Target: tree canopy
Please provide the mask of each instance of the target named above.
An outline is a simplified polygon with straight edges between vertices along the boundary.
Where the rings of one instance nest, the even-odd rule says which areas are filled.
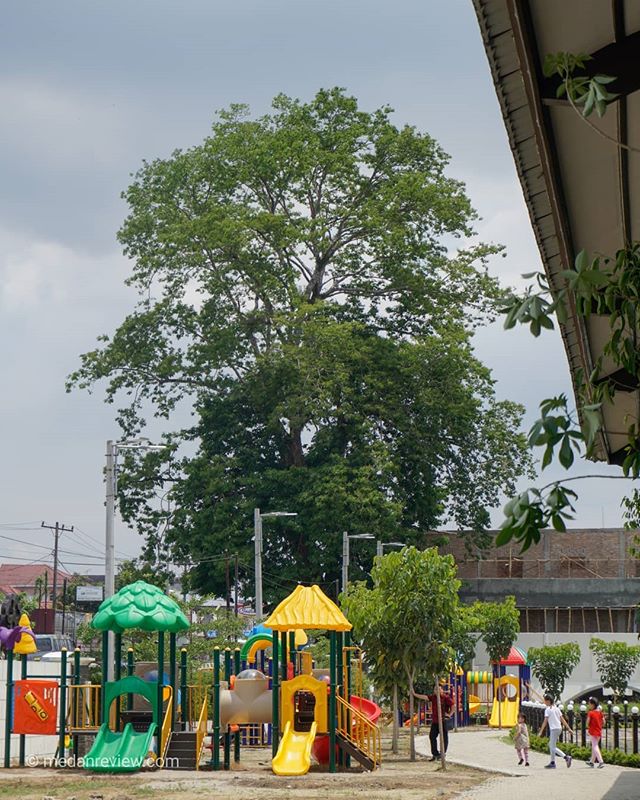
[[[612,690],[614,697],[614,701],[625,694],[629,681],[640,661],[640,645],[629,645],[622,641],[606,641],[594,636],[590,642],[589,646],[595,657],[598,673],[604,686]]]
[[[533,674],[539,681],[545,693],[549,693],[556,701],[561,700],[566,681],[580,661],[581,653],[579,645],[572,642],[553,645],[548,645],[538,648],[530,648],[527,653],[528,659],[531,664]]]
[[[492,316],[502,291],[487,271],[486,259],[500,248],[479,244],[455,248],[457,242],[470,236],[475,215],[461,182],[447,175],[448,157],[428,134],[394,124],[387,106],[368,113],[340,89],[322,90],[308,103],[278,95],[269,114],[253,119],[246,107],[235,105],[220,114],[203,144],[143,164],[124,196],[130,211],[118,235],[133,266],[129,284],[140,294],[137,306],[111,336],[103,336],[69,380],[69,388],[106,383],[106,401],[119,403],[118,419],[125,436],[137,435],[155,416],[165,428],[166,452],[127,453],[119,484],[122,514],[143,532],[155,553],[165,548],[175,563],[190,564],[193,587],[219,593],[224,585],[224,561],[210,555],[238,551],[243,582],[252,583],[250,548],[252,509],[296,511],[297,519],[271,520],[265,534],[265,596],[275,601],[290,589],[292,579],[330,584],[335,579],[342,531],[375,533],[379,538],[419,542],[421,533],[449,519],[457,526],[483,532],[502,493],[510,493],[530,462],[520,430],[521,408],[495,397],[491,374],[473,355],[472,332]],[[360,546],[353,559],[354,578],[372,555]],[[160,495],[171,509],[157,507]]]

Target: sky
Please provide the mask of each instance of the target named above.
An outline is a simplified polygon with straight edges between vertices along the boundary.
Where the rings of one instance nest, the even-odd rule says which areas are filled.
[[[65,392],[65,377],[79,365],[78,355],[92,348],[99,333],[111,333],[136,302],[134,292],[123,285],[130,268],[115,238],[127,210],[119,195],[142,162],[200,142],[208,134],[215,111],[233,102],[247,102],[256,114],[267,112],[272,97],[280,91],[307,100],[321,87],[344,86],[368,110],[391,104],[396,124],[412,124],[434,136],[452,157],[449,174],[463,181],[481,218],[476,227],[480,240],[505,244],[507,257],[494,259],[491,270],[507,285],[521,285],[520,275],[541,267],[499,109],[471,0],[325,0],[319,4],[288,0],[92,0],[21,0],[4,8],[0,40],[0,428],[4,456],[0,463],[0,562],[50,561],[51,532],[39,527],[42,521],[76,527],[61,537],[61,563],[71,571],[100,572],[104,534],[104,441],[117,436],[114,408],[104,404],[101,393]],[[535,341],[525,330],[504,332],[498,322],[477,335],[476,353],[493,371],[498,396],[523,403],[530,425],[541,399],[571,388],[560,336],[550,332]],[[626,482],[601,478],[585,484],[574,525],[584,527],[617,526]],[[117,520],[116,551],[119,559],[137,555],[140,539]],[[606,465],[580,465],[582,473],[618,474]],[[560,476],[549,467],[543,482]]]

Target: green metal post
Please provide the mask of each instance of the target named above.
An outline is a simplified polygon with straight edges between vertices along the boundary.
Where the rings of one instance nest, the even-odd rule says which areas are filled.
[[[121,680],[122,674],[122,633],[116,633],[114,638],[115,640],[114,647],[115,657],[114,680],[117,681]],[[116,699],[115,728],[116,731],[120,731],[121,721],[121,699],[120,697]]]
[[[329,635],[330,641],[330,677],[331,681],[330,685],[329,706],[329,770],[332,774],[336,772],[336,761],[335,757],[336,737],[336,651],[336,635],[335,631],[330,631]]]
[[[230,769],[230,734],[228,725],[227,725],[224,732],[223,753],[223,767],[226,772]],[[229,689],[230,680],[232,673],[232,666],[231,651],[228,646],[225,650],[224,659],[225,677]]]
[[[19,764],[21,767],[25,766],[26,744],[26,736],[22,733],[19,738]],[[26,655],[21,655],[21,680],[27,680],[27,665],[28,663]]]
[[[288,660],[293,663],[294,678],[296,674],[296,656],[295,635],[295,631],[290,631],[288,639]]]
[[[282,681],[286,681],[288,676],[287,669],[287,633],[282,631],[280,640],[281,650],[281,677]]]
[[[108,631],[103,631],[102,636],[102,690],[101,694],[102,712],[102,720],[103,724],[108,723],[108,710],[106,707],[106,689],[107,677],[109,672],[108,667]]]
[[[272,657],[272,756],[275,757],[278,751],[279,743],[280,714],[279,701],[279,672],[278,668],[279,646],[279,631],[273,630]]]
[[[11,723],[13,714],[13,658],[14,660],[13,649],[7,651],[6,656],[6,680],[5,733],[4,768],[10,768]]]
[[[351,703],[352,687],[351,660],[351,651],[346,649],[345,654],[347,671],[346,680],[345,695],[347,702]],[[351,645],[351,633],[348,631],[344,633],[344,647],[348,649]],[[349,755],[345,753],[345,767],[350,769],[351,763],[351,759]],[[348,712],[347,719],[347,728],[349,731],[351,724],[351,716]]]
[[[240,759],[241,735],[239,729],[234,736],[234,762],[239,763]],[[240,648],[235,648],[234,653],[234,671],[236,678],[241,670]]]
[[[220,719],[220,650],[215,646],[213,656],[213,677],[214,681],[213,688],[213,727],[212,754],[211,765],[213,770],[219,770],[220,766],[219,755]]]
[[[161,736],[163,717],[163,680],[165,656],[164,653],[164,631],[158,631],[158,664],[157,687],[157,711],[156,726],[157,724],[156,739],[157,747],[156,752],[158,757],[162,757],[161,746]]]
[[[187,649],[182,647],[180,655],[180,675],[181,685],[180,692],[181,698],[180,702],[181,712],[181,721],[183,730],[187,730],[188,716],[188,685],[187,662]]]
[[[177,696],[177,665],[176,660],[177,656],[176,651],[176,633],[170,633],[169,646],[169,673],[173,699],[172,703],[171,722],[171,731],[175,730],[176,724]]]
[[[344,656],[343,647],[343,632],[336,632],[336,693],[343,699],[345,699],[345,691],[343,671],[343,660]],[[340,767],[344,767],[344,751],[340,748],[338,752],[338,763]]]
[[[223,743],[223,768],[226,772],[230,770],[230,758],[231,740],[231,736],[228,725],[226,726]]]
[[[65,748],[67,700],[67,649],[63,647],[61,650],[61,668],[59,698],[59,730],[58,753],[58,761],[65,759]]]
[[[134,675],[135,670],[134,657],[134,652],[133,648],[128,648],[127,655],[127,675],[130,676]],[[133,710],[133,695],[128,693],[127,698],[127,710]]]
[[[74,652],[73,681],[76,686],[80,685],[80,671],[81,667],[80,662],[81,652],[79,647],[75,647]],[[78,720],[78,691],[77,687],[73,692],[72,699],[72,722],[74,726],[77,726]],[[78,751],[79,739],[77,733],[73,737],[73,752],[74,760],[77,761],[79,753]]]

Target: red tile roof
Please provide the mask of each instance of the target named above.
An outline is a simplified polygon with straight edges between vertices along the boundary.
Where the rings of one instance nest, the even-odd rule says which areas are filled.
[[[46,571],[47,575],[48,586],[52,586],[53,570],[49,565],[41,564],[22,565],[0,564],[0,584],[6,584],[18,588],[31,586],[35,586],[37,579],[43,577]],[[71,577],[71,575],[63,570],[59,569],[58,574],[60,580]]]

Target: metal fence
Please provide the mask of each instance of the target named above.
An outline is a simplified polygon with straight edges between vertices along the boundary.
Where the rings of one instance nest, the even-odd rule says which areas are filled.
[[[640,710],[637,704],[625,701],[617,705],[607,704],[600,706],[606,721],[602,731],[601,746],[603,750],[618,750],[625,753],[637,754],[639,750],[639,732]],[[585,703],[579,704],[569,703],[565,706],[559,705],[573,733],[573,742],[583,747],[587,747],[587,707]],[[544,720],[545,705],[535,703],[523,702],[521,708],[531,733],[537,733]],[[570,741],[567,733],[563,729],[560,741]]]

